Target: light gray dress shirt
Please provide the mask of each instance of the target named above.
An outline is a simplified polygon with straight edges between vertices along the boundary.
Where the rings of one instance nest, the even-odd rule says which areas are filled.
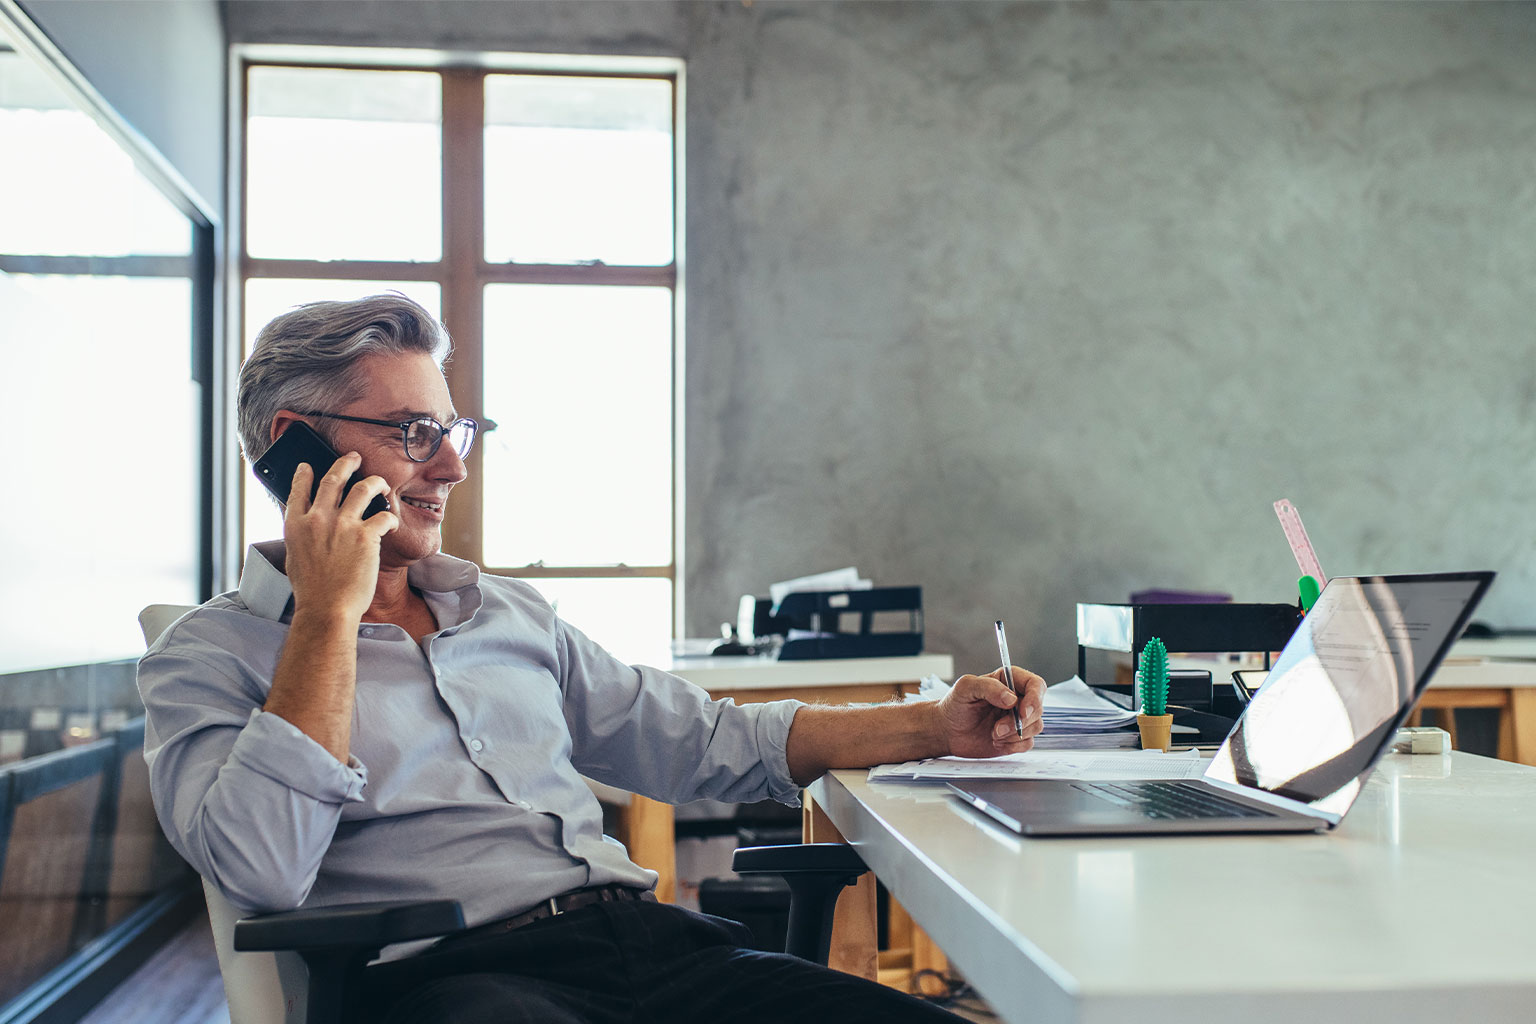
[[[252,546],[238,591],[220,596],[181,619],[154,643],[140,662],[138,680],[147,713],[145,749],[158,819],[176,850],[240,908],[265,911],[381,899],[451,898],[460,900],[470,926],[519,912],[562,891],[611,883],[650,888],[658,876],[630,861],[622,845],[603,835],[601,807],[579,774],[660,800],[799,801],[784,751],[797,700],[737,707],[659,669],[622,664],[559,617],[535,590],[521,581],[481,574],[473,564],[442,554],[409,569],[440,627],[419,644],[396,625],[360,625],[356,698],[349,763],[343,764],[289,722],[262,709],[287,635],[292,603],[281,541]]]

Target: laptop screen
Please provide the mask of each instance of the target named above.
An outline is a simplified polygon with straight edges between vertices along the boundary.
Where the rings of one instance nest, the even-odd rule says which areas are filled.
[[[1491,572],[1330,579],[1318,601],[1303,619],[1204,777],[1301,801],[1324,813],[1341,816],[1359,792],[1363,775],[1394,737],[1435,667],[1458,636],[1491,581]]]

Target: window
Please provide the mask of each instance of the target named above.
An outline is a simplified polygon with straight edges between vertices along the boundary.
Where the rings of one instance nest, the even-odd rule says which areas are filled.
[[[246,346],[266,320],[299,302],[399,289],[442,317],[456,343],[448,378],[461,414],[492,421],[469,459],[470,478],[457,488],[444,529],[444,549],[495,573],[528,578],[569,621],[622,657],[638,659],[662,650],[681,622],[680,569],[677,226],[679,65],[655,60],[519,64],[509,56],[484,57],[477,68],[368,67],[367,51],[327,52],[325,61],[272,63],[252,48],[245,72],[243,318]],[[244,472],[246,541],[280,535],[280,515]]]

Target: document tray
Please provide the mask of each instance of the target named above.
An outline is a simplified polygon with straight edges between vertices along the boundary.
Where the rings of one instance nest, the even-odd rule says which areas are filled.
[[[775,608],[768,599],[757,598],[753,621],[753,635],[760,637],[778,633],[787,636],[777,656],[781,660],[797,660],[910,656],[923,653],[923,635],[921,586],[798,592],[786,595]]]

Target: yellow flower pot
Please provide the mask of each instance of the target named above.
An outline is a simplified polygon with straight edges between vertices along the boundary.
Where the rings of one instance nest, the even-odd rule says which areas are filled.
[[[1157,716],[1152,715],[1138,714],[1137,719],[1142,748],[1167,751],[1170,746],[1173,715],[1171,713]]]

